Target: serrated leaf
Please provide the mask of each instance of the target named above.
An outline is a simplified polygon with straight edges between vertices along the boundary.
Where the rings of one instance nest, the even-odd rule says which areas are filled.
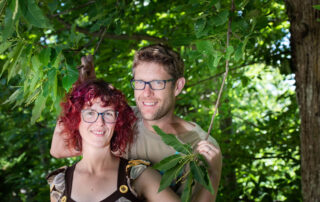
[[[43,66],[47,66],[50,60],[51,50],[50,48],[45,48],[40,52],[39,57],[39,59]]]
[[[1,54],[5,51],[11,46],[12,42],[6,41],[5,42],[0,44],[0,54]]]
[[[36,121],[41,115],[42,110],[44,109],[47,97],[47,96],[40,95],[36,100],[33,108],[32,111],[31,124],[34,124]]]
[[[61,63],[62,57],[62,56],[61,52],[59,52],[56,57],[53,64],[52,65],[53,67],[58,68],[60,63]]]
[[[316,8],[314,9],[320,10],[320,5],[314,5],[313,8]]]
[[[6,0],[2,0],[1,2],[0,0],[0,15],[1,17],[3,13],[6,5],[7,3],[7,1]]]
[[[193,177],[192,173],[189,173],[185,182],[184,183],[184,188],[182,193],[181,200],[183,202],[189,202],[191,198],[192,191]]]
[[[208,55],[212,55],[214,54],[214,50],[212,42],[208,40],[200,40],[196,42],[197,49],[202,52],[206,53]]]
[[[52,97],[53,101],[55,101],[57,94],[57,83],[58,85],[57,78],[57,70],[54,68],[52,68],[48,73],[48,87],[51,89],[47,89],[52,92]]]
[[[213,20],[212,20],[215,26],[219,26],[225,24],[228,20],[229,12],[227,11],[223,11],[221,12],[217,15],[213,17]]]
[[[172,155],[168,157],[167,157],[154,165],[153,168],[158,170],[165,171],[170,169],[178,164],[179,162],[183,157],[181,155],[177,154],[173,155]]]
[[[216,67],[218,66],[220,61],[222,57],[222,54],[220,52],[216,52],[215,54],[215,58],[214,61],[213,66]]]
[[[173,167],[165,172],[161,179],[160,186],[158,190],[158,192],[160,192],[170,185],[174,179],[178,177],[179,174],[184,167],[185,162],[183,163],[182,163],[178,166],[177,167]]]
[[[235,52],[234,57],[235,61],[238,61],[242,58],[243,54],[242,47],[242,43],[240,43],[237,48]]]
[[[195,180],[197,181],[203,186],[211,193],[214,194],[214,192],[210,179],[208,177],[208,173],[204,167],[202,165],[203,169],[198,165],[194,162],[190,162],[190,170],[194,176]]]
[[[11,104],[15,102],[23,93],[23,89],[22,88],[18,88],[15,92],[11,94],[9,98],[4,102],[2,103],[5,104]]]
[[[230,58],[232,54],[234,51],[234,50],[233,46],[229,45],[227,48],[226,53],[226,60],[230,60]]]
[[[37,89],[33,89],[32,94],[27,98],[25,102],[25,106],[29,106],[32,102],[35,102],[33,101],[37,98],[41,91],[40,88],[35,88]]]
[[[192,153],[192,149],[190,145],[181,143],[176,137],[175,135],[171,134],[167,134],[162,131],[158,126],[153,126],[153,128],[156,132],[157,134],[161,136],[162,139],[167,145],[172,146],[175,150],[184,154],[190,154]]]
[[[48,80],[44,82],[43,85],[43,90],[42,95],[46,97],[49,95],[50,91],[49,81]]]
[[[78,72],[78,71],[73,69],[67,65],[67,70],[66,74],[62,79],[62,85],[64,89],[68,92],[69,90],[76,81],[77,81],[79,73]]]
[[[8,57],[8,58],[4,65],[3,66],[2,71],[0,75],[0,77],[7,68],[9,71],[16,65],[21,54],[24,48],[24,43],[21,41],[20,40],[14,49],[12,53],[10,53],[10,57]]]
[[[59,2],[55,0],[52,0],[49,4],[48,2],[48,7],[51,13],[52,13],[57,9]]]
[[[35,0],[29,0],[27,1],[19,1],[19,2],[21,5],[22,14],[29,23],[36,27],[41,28],[49,28],[49,22],[47,18],[44,16],[42,11],[37,4]]]
[[[206,19],[202,18],[201,18],[197,20],[194,25],[195,34],[197,38],[200,38],[202,35],[202,33],[206,25]]]
[[[12,1],[11,3],[6,9],[4,20],[4,26],[2,30],[2,40],[3,42],[7,40],[12,34],[14,30],[14,26],[16,18],[14,18],[13,13],[14,8],[12,8],[15,2],[16,1]]]

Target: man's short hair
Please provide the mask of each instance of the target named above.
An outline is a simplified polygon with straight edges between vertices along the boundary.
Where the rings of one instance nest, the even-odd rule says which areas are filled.
[[[184,76],[184,63],[179,54],[171,48],[165,45],[159,44],[154,44],[156,45],[151,45],[141,48],[140,50],[135,53],[132,71],[133,69],[133,74],[134,76],[134,71],[137,66],[142,62],[152,62],[157,63],[163,66],[167,72],[169,74],[173,77],[172,78],[176,80]]]

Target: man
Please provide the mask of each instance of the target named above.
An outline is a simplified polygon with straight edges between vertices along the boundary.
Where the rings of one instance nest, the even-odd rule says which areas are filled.
[[[205,142],[206,134],[196,123],[185,121],[174,114],[174,107],[176,98],[181,92],[185,84],[184,71],[184,64],[178,53],[163,45],[152,45],[143,48],[136,53],[133,62],[133,77],[131,84],[134,90],[134,94],[137,108],[135,110],[139,119],[137,122],[137,138],[132,146],[127,153],[127,158],[132,158],[145,159],[150,161],[155,164],[168,156],[175,154],[176,150],[162,142],[160,136],[155,133],[152,127],[155,124],[165,132],[173,134],[184,143],[189,143],[201,154],[205,157],[209,165],[209,174],[215,193],[213,196],[210,192],[203,188],[193,192],[193,197],[198,197],[200,201],[215,201],[220,180],[222,162],[221,151],[216,141],[211,137]],[[67,150],[58,148],[65,144],[61,144],[62,139],[60,135],[62,126],[57,125],[52,142],[51,153],[54,157],[64,157],[78,155],[78,152],[72,151],[69,153],[60,153]]]

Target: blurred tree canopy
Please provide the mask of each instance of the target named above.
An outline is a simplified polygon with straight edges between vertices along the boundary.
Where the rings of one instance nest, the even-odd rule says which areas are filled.
[[[301,201],[300,147],[299,143],[300,125],[299,111],[296,98],[294,69],[290,67],[289,23],[283,0],[251,0],[233,1],[212,0],[164,1],[150,0],[91,0],[0,0],[0,67],[0,95],[0,136],[1,142],[0,167],[1,190],[0,198],[7,201],[45,201],[49,199],[49,189],[44,176],[50,171],[62,165],[69,164],[76,159],[53,159],[49,153],[51,139],[59,111],[59,103],[65,94],[78,77],[77,67],[80,63],[81,55],[94,54],[95,70],[98,78],[103,78],[124,92],[130,104],[134,105],[133,92],[130,87],[131,67],[134,51],[145,45],[155,43],[168,44],[181,53],[185,63],[186,86],[176,105],[176,113],[187,120],[197,122],[204,130],[208,129],[219,89],[225,69],[225,63],[228,59],[230,69],[217,116],[211,134],[220,144],[223,155],[223,171],[217,201]],[[231,25],[229,46],[226,47],[229,21]]]

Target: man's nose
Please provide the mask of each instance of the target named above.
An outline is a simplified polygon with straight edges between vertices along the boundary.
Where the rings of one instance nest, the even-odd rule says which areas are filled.
[[[146,97],[147,97],[153,94],[153,90],[151,88],[151,84],[150,83],[146,83],[146,84],[145,88],[143,92]]]

